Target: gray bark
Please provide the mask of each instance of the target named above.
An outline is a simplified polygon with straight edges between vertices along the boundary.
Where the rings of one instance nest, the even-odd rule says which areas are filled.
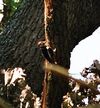
[[[41,0],[24,0],[22,4],[21,5],[8,22],[3,32],[0,36],[0,68],[4,68],[6,69],[12,67],[22,67],[27,70],[26,71],[28,75],[28,81],[31,86],[33,91],[38,94],[40,95],[40,94],[42,90],[43,72],[43,68],[42,68],[44,60],[39,49],[36,44],[42,38],[44,38],[44,25],[43,14],[44,16],[43,7],[43,1]],[[54,9],[53,13],[54,17],[53,23],[50,26],[50,31],[54,31],[50,34],[55,34],[50,37],[50,40],[53,40],[55,46],[57,50],[57,54],[56,57],[58,64],[68,68],[70,67],[70,53],[75,46],[76,45],[83,39],[87,37],[92,34],[92,33],[100,24],[100,1],[98,0],[62,0],[54,0],[53,7],[54,5]],[[61,78],[56,77],[58,78],[55,81],[53,87],[58,90],[56,95],[55,97],[57,101],[53,102],[57,107],[58,108],[60,107],[61,100],[62,94],[63,96],[66,90],[65,85],[67,84],[63,84]],[[57,82],[58,80],[59,78],[59,82]]]

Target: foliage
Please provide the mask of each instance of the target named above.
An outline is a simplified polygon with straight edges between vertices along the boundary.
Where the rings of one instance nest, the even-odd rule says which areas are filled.
[[[95,107],[99,108],[100,106],[100,87],[99,89],[100,83],[100,65],[98,60],[95,60],[93,64],[88,68],[84,68],[81,74],[84,78],[83,82],[82,80],[80,80],[76,79],[70,76],[70,74],[68,74],[68,70],[55,64],[48,64],[43,68],[48,69],[53,71],[56,75],[60,75],[62,78],[69,79],[69,92],[64,96],[63,97],[63,101],[61,105],[61,108],[95,108]],[[37,97],[37,95],[32,92],[31,87],[27,84],[26,79],[27,75],[27,71],[26,73],[25,70],[19,67],[17,67],[13,69],[1,70],[0,73],[0,96],[4,98],[4,100],[6,100],[16,108],[23,108],[21,107],[30,108],[41,108],[41,102],[42,97]],[[6,101],[5,102],[6,104]]]
[[[12,15],[20,4],[22,0],[4,0],[4,6],[5,4],[8,8],[10,12],[10,17]]]
[[[62,108],[79,108],[84,106],[86,107],[87,105],[87,108],[93,108],[95,107],[91,107],[96,104],[100,104],[100,87],[99,89],[100,83],[100,65],[98,60],[94,60],[93,64],[88,68],[84,68],[82,72],[81,73],[81,74],[84,78],[84,82],[86,85],[85,85],[81,83],[81,84],[78,82],[72,79],[71,81],[70,79],[70,84],[69,82],[71,88],[69,92],[64,96],[63,95],[64,102],[63,100]],[[88,105],[90,104],[94,104],[92,106]],[[87,84],[89,86],[86,86]],[[95,93],[94,91],[95,89]],[[100,108],[100,105],[99,106]]]
[[[15,108],[39,108],[40,104],[41,106],[41,101],[39,97],[37,97],[37,95],[32,92],[31,87],[27,84],[26,79],[26,75],[25,70],[19,67],[12,69],[10,68],[6,70],[1,70],[0,73],[0,97],[4,97],[2,98],[6,101],[3,102],[0,98],[0,107],[2,104],[1,102],[6,103],[6,106],[2,105],[5,106],[2,108],[9,108],[9,107],[7,103],[8,101],[11,105],[12,103],[12,107],[10,107],[10,108],[14,107]]]
[[[2,9],[1,11],[3,15],[3,17],[0,23],[0,29],[2,30],[4,25],[5,25],[10,18],[16,10],[20,4],[21,4],[22,0],[3,0],[3,5],[2,3],[3,7],[3,11]]]
[[[68,74],[68,70],[56,65],[49,65],[48,63],[48,67],[44,67],[51,70],[55,72],[56,75],[60,74],[60,77],[67,79],[69,79],[69,90],[63,98],[63,101],[61,105],[61,108],[87,108],[95,108],[94,104],[95,105],[99,107],[100,107],[98,104],[100,104],[100,98],[98,98],[100,93],[98,89],[99,88],[100,80],[100,65],[98,61],[97,59],[89,68],[84,68],[81,74],[84,78],[84,81],[79,80],[72,77]],[[37,95],[33,93],[30,86],[26,83],[27,72],[21,68],[17,67],[18,68],[3,70],[1,70],[0,77],[0,96],[4,98],[4,100],[8,101],[10,103],[15,107],[13,108],[23,108],[21,107],[30,108],[40,108],[41,106],[41,101],[42,101],[39,96],[38,98]],[[15,11],[20,4],[22,0],[4,0],[4,8],[3,12],[4,16],[2,22],[3,27],[5,24],[9,19]],[[1,100],[0,103],[2,103]],[[92,104],[94,105],[89,105]]]
[[[99,89],[100,83],[100,64],[98,60],[94,60],[92,65],[88,68],[84,68],[82,72],[81,71],[81,75],[85,78],[84,79],[83,81],[78,79],[76,79],[70,76],[70,73],[68,76],[68,70],[56,65],[49,64],[44,67],[47,69],[53,70],[50,72],[54,72],[57,76],[57,74],[61,76],[63,76],[63,78],[69,79],[69,92],[65,91],[68,93],[64,96],[63,97],[63,102],[61,106],[61,108],[85,108],[83,107],[87,108],[91,108],[100,107],[100,87]]]

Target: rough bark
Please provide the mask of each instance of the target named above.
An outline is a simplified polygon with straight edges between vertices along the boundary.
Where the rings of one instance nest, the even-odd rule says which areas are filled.
[[[44,36],[44,31],[43,12],[43,1],[36,0],[38,1],[30,0],[25,0],[18,9],[8,22],[3,32],[0,37],[0,64],[1,68],[5,68],[6,69],[12,67],[22,67],[26,69],[28,76],[28,81],[31,82],[30,84],[35,93],[36,91],[40,94],[42,87],[41,83],[43,79],[43,71],[41,63],[42,65],[43,63],[43,58],[41,55],[40,50],[38,50],[37,45],[36,46],[38,40],[42,37]]]
[[[24,0],[20,7],[18,9],[7,24],[7,25],[4,30],[0,37],[0,64],[1,68],[5,68],[6,69],[9,67],[22,67],[26,69],[28,76],[28,81],[30,84],[32,88],[35,93],[40,94],[42,90],[43,72],[42,66],[43,62],[44,61],[39,49],[38,49],[36,45],[37,41],[44,37],[44,25],[43,14],[44,16],[43,7],[43,1],[41,0]],[[70,67],[70,53],[75,46],[76,45],[83,39],[88,36],[92,34],[92,33],[100,24],[100,1],[98,0],[54,0],[53,5],[54,9],[53,14],[53,21],[50,26],[49,24],[50,34],[52,34],[49,41],[53,41],[54,45],[57,49],[57,53],[56,57],[58,64],[68,68]],[[56,106],[55,108],[60,108],[61,98],[64,93],[66,90],[64,81],[57,77],[56,76],[56,80],[54,76],[53,84],[52,82],[53,86],[52,92],[57,91],[55,95],[54,100],[55,100],[53,106],[57,105]]]

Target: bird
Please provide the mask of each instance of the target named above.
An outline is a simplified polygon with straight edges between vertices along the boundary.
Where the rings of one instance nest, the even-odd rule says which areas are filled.
[[[38,46],[40,49],[44,58],[50,63],[55,63],[55,52],[48,44],[47,46],[45,41],[39,41],[38,44]]]

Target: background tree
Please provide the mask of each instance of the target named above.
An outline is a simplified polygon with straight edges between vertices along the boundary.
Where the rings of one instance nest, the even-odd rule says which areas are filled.
[[[9,19],[15,11],[21,2],[23,0],[2,0],[3,2],[2,6],[3,4],[3,18],[1,22],[2,26],[6,25],[5,24]]]
[[[32,89],[36,94],[40,95],[41,91],[42,91],[43,71],[42,65],[44,61],[40,51],[37,47],[37,41],[41,40],[41,38],[44,38],[44,22],[43,17],[44,13],[43,8],[43,1],[41,0],[23,0],[22,4],[20,6],[8,22],[5,27],[4,30],[0,36],[0,67],[6,69],[10,67],[22,67],[26,69],[27,75],[27,80],[30,85],[31,85]],[[100,24],[100,2],[97,0],[80,0],[82,1],[74,0],[70,0],[72,1],[66,0],[62,0],[64,1],[58,0],[54,0],[53,3],[53,21],[49,26],[50,31],[54,31],[50,33],[52,34],[49,40],[53,41],[54,45],[57,50],[56,58],[59,65],[61,65],[69,69],[70,67],[70,53],[75,46],[76,45],[83,39],[91,34]],[[55,94],[54,100],[52,108],[56,107],[59,108],[60,106],[62,97],[65,93],[67,88],[66,87],[66,82],[61,79],[62,78],[56,77],[53,81],[53,87],[56,87],[54,88],[53,88],[52,92],[56,91],[57,94]]]

